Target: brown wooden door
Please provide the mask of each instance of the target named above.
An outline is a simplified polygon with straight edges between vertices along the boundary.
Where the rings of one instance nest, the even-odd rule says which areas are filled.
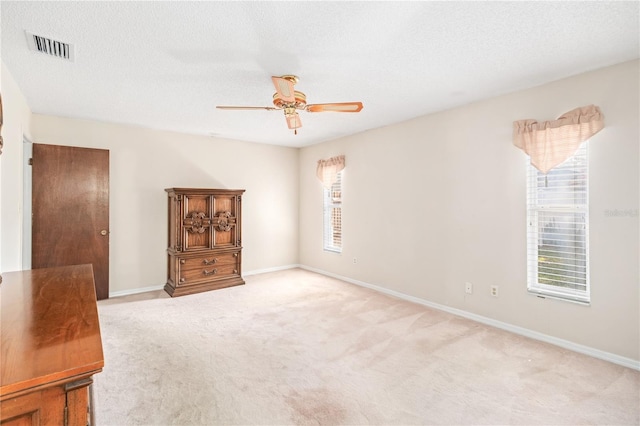
[[[105,150],[51,145],[33,144],[32,186],[32,269],[82,264],[93,264],[97,300],[109,298],[109,151]]]

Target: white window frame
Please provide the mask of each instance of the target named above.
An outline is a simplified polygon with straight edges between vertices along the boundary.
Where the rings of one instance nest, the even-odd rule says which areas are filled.
[[[550,297],[590,305],[589,246],[589,188],[588,145],[585,141],[574,155],[545,175],[529,164],[527,171],[527,288],[530,293],[542,297]],[[556,187],[555,191],[547,191],[543,188],[549,188],[549,182]],[[582,191],[573,189],[578,187],[577,183],[583,187]],[[569,265],[573,261],[571,266],[560,261],[561,256]],[[580,265],[579,259],[583,259],[584,264]],[[557,260],[549,262],[555,255]],[[572,226],[574,230],[566,230]],[[558,284],[548,284],[554,281]]]
[[[342,223],[343,177],[343,171],[336,173],[336,182],[332,184],[331,188],[323,188],[323,250],[331,252],[338,253],[342,253]],[[337,213],[338,217],[338,226],[333,219]],[[339,209],[336,213],[335,209]]]

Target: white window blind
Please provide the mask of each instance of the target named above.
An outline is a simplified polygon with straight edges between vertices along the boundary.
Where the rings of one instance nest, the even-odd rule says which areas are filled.
[[[329,251],[338,252],[342,252],[342,225],[341,227],[342,215],[341,209],[342,203],[342,171],[337,173],[336,182],[332,184],[330,189],[324,188],[324,201],[323,205],[324,213],[324,222],[323,245],[324,250]]]
[[[590,303],[588,234],[589,228],[588,183],[588,149],[586,141],[571,158],[544,174],[528,164],[527,207],[528,233],[527,237],[528,251],[528,290],[532,293],[584,303]]]

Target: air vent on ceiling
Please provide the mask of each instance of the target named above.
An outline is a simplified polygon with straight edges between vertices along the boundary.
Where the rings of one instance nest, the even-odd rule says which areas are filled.
[[[66,60],[73,61],[74,59],[74,46],[68,43],[58,41],[48,37],[38,35],[25,31],[29,48],[31,50]]]

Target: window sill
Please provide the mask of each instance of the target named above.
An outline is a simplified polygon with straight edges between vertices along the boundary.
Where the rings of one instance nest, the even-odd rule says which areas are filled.
[[[533,296],[544,299],[551,299],[563,301],[572,303],[584,306],[591,306],[590,300],[585,297],[579,297],[568,295],[560,294],[556,294],[540,290],[534,289],[527,289],[528,293]]]
[[[326,252],[338,254],[340,254],[342,253],[341,249],[325,248],[327,247],[323,248],[323,251]]]

